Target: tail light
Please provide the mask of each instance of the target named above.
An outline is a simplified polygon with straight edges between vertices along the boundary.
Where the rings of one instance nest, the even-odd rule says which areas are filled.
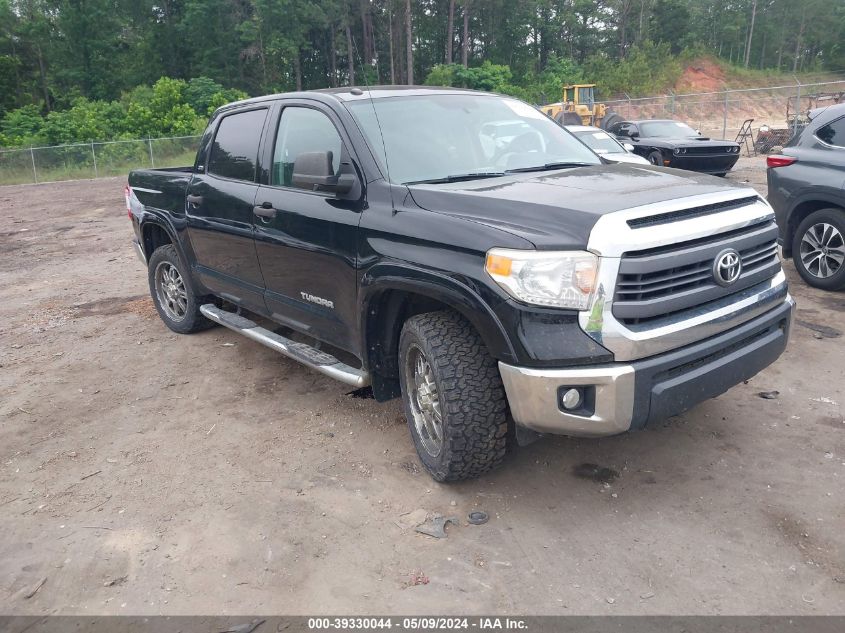
[[[789,156],[781,155],[771,155],[767,156],[766,163],[768,168],[774,168],[786,166],[790,165],[797,161],[797,158]]]
[[[126,207],[127,214],[130,219],[132,218],[131,205],[130,201],[131,199],[131,188],[127,184],[124,189],[124,192]]]

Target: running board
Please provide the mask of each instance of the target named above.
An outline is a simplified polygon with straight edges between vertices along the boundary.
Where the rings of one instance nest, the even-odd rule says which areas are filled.
[[[259,326],[254,322],[239,315],[222,309],[212,304],[204,304],[199,308],[202,314],[213,321],[264,345],[325,375],[357,388],[370,386],[370,374],[362,369],[357,369],[342,362],[335,357],[304,343],[294,341]]]

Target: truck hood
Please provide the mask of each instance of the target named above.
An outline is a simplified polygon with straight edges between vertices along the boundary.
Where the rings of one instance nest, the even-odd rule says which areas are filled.
[[[513,174],[497,178],[445,184],[423,184],[408,186],[414,202],[422,208],[476,222],[515,234],[531,242],[539,249],[582,249],[586,247],[592,228],[600,217],[609,213],[644,205],[711,193],[735,190],[756,196],[754,191],[723,179],[691,172],[657,167],[618,164],[573,168],[551,172]]]

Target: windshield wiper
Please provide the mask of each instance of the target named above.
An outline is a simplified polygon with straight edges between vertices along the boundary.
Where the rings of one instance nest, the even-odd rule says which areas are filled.
[[[450,175],[442,177],[405,182],[404,185],[427,184],[448,183],[466,181],[478,179],[491,178],[504,176],[506,172],[475,172],[471,173]]]
[[[516,173],[525,172],[544,171],[551,170],[574,167],[591,166],[595,163],[577,162],[566,162],[562,161],[560,162],[553,162],[542,165],[528,167],[516,168],[507,170],[507,173]]]

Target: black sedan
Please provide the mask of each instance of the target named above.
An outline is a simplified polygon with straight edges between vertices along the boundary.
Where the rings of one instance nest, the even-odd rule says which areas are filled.
[[[634,146],[634,152],[655,165],[665,166],[723,176],[733,167],[739,157],[739,145],[733,141],[715,140],[702,136],[694,129],[682,122],[671,120],[645,120],[641,121],[624,121],[613,124],[608,131]]]

